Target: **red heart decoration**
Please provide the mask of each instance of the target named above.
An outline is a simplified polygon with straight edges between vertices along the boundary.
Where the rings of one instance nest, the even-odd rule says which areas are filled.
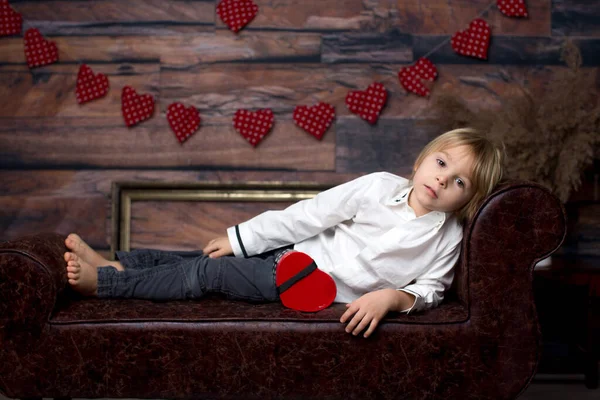
[[[279,291],[280,300],[285,307],[301,311],[314,312],[327,308],[335,299],[337,291],[336,285],[333,279],[326,273],[318,269],[312,258],[306,254],[298,251],[290,250],[276,259],[276,285]]]
[[[380,113],[386,102],[387,98],[387,91],[381,83],[375,82],[368,86],[367,91],[350,91],[346,97],[345,102],[349,110],[370,123],[373,124],[378,120]]]
[[[256,15],[258,12],[258,6],[251,0],[221,0],[217,6],[217,13],[221,19],[229,28],[231,30],[236,33],[249,23]]]
[[[0,0],[0,36],[7,36],[20,34],[22,29],[22,18],[21,14],[16,12],[10,6],[8,0]]]
[[[271,129],[274,121],[274,116],[271,109],[262,109],[255,112],[251,112],[246,110],[237,110],[234,116],[233,121],[234,128],[255,148],[258,144]]]
[[[24,42],[25,40],[25,54],[28,65],[31,68],[38,67],[54,63],[54,62],[58,61],[58,49],[55,43],[45,39],[37,28],[30,28],[25,33]]]
[[[482,19],[475,19],[470,24],[469,28],[464,31],[459,31],[454,34],[451,39],[451,44],[454,51],[462,55],[474,57],[476,58],[487,59],[487,53],[490,41],[491,31],[487,22]]]
[[[325,132],[330,126],[335,116],[335,108],[329,104],[320,101],[319,103],[311,107],[303,106],[305,105],[296,106],[293,113],[293,120],[298,126],[318,139],[321,140]]]
[[[122,91],[121,104],[122,102],[122,112],[126,125],[130,127],[151,117],[154,111],[154,100],[152,96],[148,94],[142,95],[138,95],[134,89],[129,86],[125,86]]]
[[[108,93],[109,85],[108,79],[105,75],[100,73],[94,76],[93,70],[85,64],[82,64],[78,73],[76,87],[76,98],[79,104],[82,104],[104,96]]]
[[[510,17],[528,17],[528,12],[524,0],[497,0],[497,6],[500,11],[504,14]]]
[[[192,135],[198,130],[201,120],[199,112],[195,107],[191,106],[187,108],[182,103],[173,103],[168,106],[166,116],[172,130],[175,134],[179,142],[182,144]]]
[[[430,93],[429,89],[423,84],[421,80],[433,81],[438,77],[437,69],[433,63],[427,58],[421,57],[414,66],[401,68],[399,72],[399,79],[403,87],[408,91],[424,97],[429,95]]]

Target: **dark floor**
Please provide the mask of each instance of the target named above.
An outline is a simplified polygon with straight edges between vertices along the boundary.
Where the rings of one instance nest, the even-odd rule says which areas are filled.
[[[519,398],[519,400],[600,400],[600,389],[587,389],[582,381],[575,380],[571,380],[567,382],[557,382],[556,380],[536,379]],[[0,400],[6,400],[6,397],[0,396]]]

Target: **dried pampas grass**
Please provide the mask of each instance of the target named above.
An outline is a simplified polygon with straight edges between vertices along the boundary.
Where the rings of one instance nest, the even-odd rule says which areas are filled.
[[[569,40],[563,49],[562,56],[568,67],[558,73],[552,81],[544,88],[543,93],[532,94],[522,86],[520,95],[502,99],[503,106],[500,110],[470,109],[457,93],[444,93],[433,102],[437,117],[430,121],[446,130],[467,126],[473,127],[489,133],[490,139],[505,143],[507,158],[506,169],[508,178],[531,180],[544,185],[554,192],[563,202],[567,201],[572,191],[579,187],[583,170],[593,162],[595,153],[600,145],[600,105],[598,91],[594,77],[581,71],[581,55],[579,49]]]

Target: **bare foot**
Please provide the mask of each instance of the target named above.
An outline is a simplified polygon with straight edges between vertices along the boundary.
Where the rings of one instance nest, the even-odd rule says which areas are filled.
[[[123,272],[124,268],[120,262],[112,262],[107,260],[95,251],[78,235],[74,233],[70,233],[65,240],[65,244],[69,250],[71,250],[74,254],[78,256],[79,260],[84,262],[94,267],[107,266],[112,266]],[[65,259],[68,263],[67,256],[68,252],[64,254]]]
[[[67,262],[67,271],[68,281],[74,290],[85,296],[97,296],[97,268],[79,258],[75,253],[68,252],[64,254]]]

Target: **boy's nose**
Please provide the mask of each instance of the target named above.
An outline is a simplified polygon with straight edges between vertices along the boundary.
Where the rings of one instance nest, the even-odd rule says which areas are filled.
[[[437,180],[442,187],[445,187],[447,183],[447,178],[444,176],[437,176]]]

